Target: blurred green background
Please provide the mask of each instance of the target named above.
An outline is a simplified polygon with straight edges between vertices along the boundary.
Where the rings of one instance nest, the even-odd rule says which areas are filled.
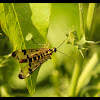
[[[30,95],[27,88],[24,80],[20,80],[18,77],[19,72],[21,69],[19,64],[17,60],[13,58],[8,54],[12,53],[14,49],[15,50],[22,49],[26,47],[26,49],[31,48],[35,49],[40,47],[36,45],[31,41],[26,41],[25,39],[28,33],[32,33],[34,38],[36,42],[41,43],[50,44],[50,48],[58,47],[64,40],[65,39],[67,34],[72,33],[70,32],[74,30],[77,34],[77,37],[80,41],[82,36],[84,35],[81,31],[80,24],[80,17],[79,4],[77,3],[50,3],[52,4],[44,3],[41,4],[37,3],[25,3],[27,4],[21,3],[16,3],[12,4],[13,10],[14,11],[16,11],[15,16],[18,16],[18,19],[12,22],[13,18],[13,14],[11,13],[10,12],[10,8],[11,4],[6,3],[1,5],[0,8],[0,15],[1,13],[0,22],[1,27],[0,30],[0,96],[3,97],[17,97],[21,96],[44,97],[66,97],[71,96],[71,97],[75,96],[84,97],[96,97],[100,96],[100,78],[99,74],[100,70],[100,44],[96,42],[100,40],[100,29],[99,31],[100,23],[100,5],[98,4],[94,4],[90,5],[89,3],[84,3],[82,4],[83,16],[84,23],[81,23],[85,26],[84,27],[85,39],[88,41],[96,41],[94,42],[96,43],[89,42],[91,43],[81,43],[77,46],[82,46],[82,49],[79,49],[74,45],[76,44],[69,44],[65,41],[62,46],[57,49],[70,57],[73,59],[71,59],[59,52],[53,53],[52,58],[47,61],[40,67],[39,72],[37,78],[35,91],[33,95]],[[22,30],[22,33],[17,33],[17,27],[20,23],[20,28],[18,29]],[[93,21],[92,22],[91,24],[87,21],[88,19],[89,18]],[[89,17],[87,15],[93,13],[93,15],[89,15]],[[88,25],[90,25],[90,29],[88,29]],[[76,62],[76,63],[75,63],[71,60],[75,60]],[[3,12],[5,16],[3,17],[2,17]],[[84,57],[83,59],[82,55],[83,53]],[[78,52],[80,50],[82,53]],[[90,6],[90,10],[88,9]],[[5,19],[3,22],[3,18]],[[18,21],[19,23],[16,22]],[[22,38],[20,37],[23,36]],[[20,42],[23,41],[25,42]],[[78,63],[79,67],[77,64]]]

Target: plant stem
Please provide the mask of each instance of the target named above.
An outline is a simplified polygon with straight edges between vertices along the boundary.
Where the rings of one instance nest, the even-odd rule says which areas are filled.
[[[78,65],[76,63],[75,66],[73,74],[71,81],[71,83],[69,87],[70,87],[69,90],[68,96],[69,96],[73,97],[74,95],[74,93],[77,81],[79,74],[79,69],[80,69]]]
[[[75,67],[72,77],[71,81],[68,95],[70,96],[74,96],[74,92],[76,88],[76,85],[78,80],[80,69],[78,65],[76,63]],[[83,8],[82,3],[77,4],[79,5],[79,9],[80,23],[80,28],[81,38],[84,39],[85,39],[85,34],[84,27],[84,23],[83,12]],[[79,55],[77,52],[76,57],[79,57]],[[79,60],[80,59],[77,59],[77,63]],[[81,61],[80,60],[80,62],[81,62]]]
[[[87,14],[86,27],[87,31],[86,29],[87,33],[86,31],[88,38],[92,38],[90,37],[91,35],[90,34],[92,26],[94,15],[95,11],[96,3],[89,3],[88,11]]]
[[[85,67],[82,73],[79,78],[76,89],[75,93],[75,97],[76,96],[79,94],[80,90],[84,85],[84,83],[88,77],[88,74],[89,76],[91,72],[95,66],[98,61],[98,58],[97,53],[94,53],[92,57],[88,62]]]
[[[85,32],[84,27],[84,23],[83,10],[83,4],[82,3],[78,3],[79,7],[79,11],[80,21],[80,30],[81,36],[85,38]]]

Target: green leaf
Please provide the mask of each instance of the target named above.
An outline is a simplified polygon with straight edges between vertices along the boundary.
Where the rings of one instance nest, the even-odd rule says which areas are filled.
[[[51,4],[49,3],[45,3],[47,4],[43,3],[42,4],[40,3],[30,3],[30,7],[32,11],[32,18],[31,16],[32,21],[37,29],[38,29],[39,33],[45,38],[47,34],[47,32],[49,25],[49,20],[51,9]]]
[[[9,39],[12,43],[14,47],[14,52],[15,50],[26,49],[33,49],[42,47],[35,44],[30,40],[28,42],[27,38],[27,35],[31,34],[32,36],[32,37],[36,43],[41,44],[45,42],[45,38],[47,34],[47,30],[49,25],[50,7],[50,4],[38,4],[30,3],[32,4],[26,3],[1,3],[0,6],[0,21],[1,27],[4,32],[9,38]],[[27,78],[25,79],[26,85],[31,96],[34,93],[36,84],[36,81],[39,69],[38,69]]]

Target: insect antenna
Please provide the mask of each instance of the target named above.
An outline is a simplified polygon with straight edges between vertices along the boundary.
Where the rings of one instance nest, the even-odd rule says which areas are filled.
[[[57,51],[71,59],[76,65],[77,64],[77,67],[78,66],[80,67],[79,68],[81,67],[78,65],[79,64],[77,63],[76,62],[76,61],[66,54],[65,54],[62,52],[57,50]]]
[[[57,49],[64,43],[67,38],[56,48]]]
[[[78,65],[76,66],[79,66],[80,69],[80,66],[78,64],[79,63],[76,63],[76,61],[66,54],[65,54],[57,49],[64,43],[67,38],[56,48],[56,52],[57,51],[71,59],[74,63]]]

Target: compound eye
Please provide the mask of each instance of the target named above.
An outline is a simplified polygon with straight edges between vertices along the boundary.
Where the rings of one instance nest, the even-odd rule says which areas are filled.
[[[54,48],[54,52],[56,52],[57,51],[55,47]]]

